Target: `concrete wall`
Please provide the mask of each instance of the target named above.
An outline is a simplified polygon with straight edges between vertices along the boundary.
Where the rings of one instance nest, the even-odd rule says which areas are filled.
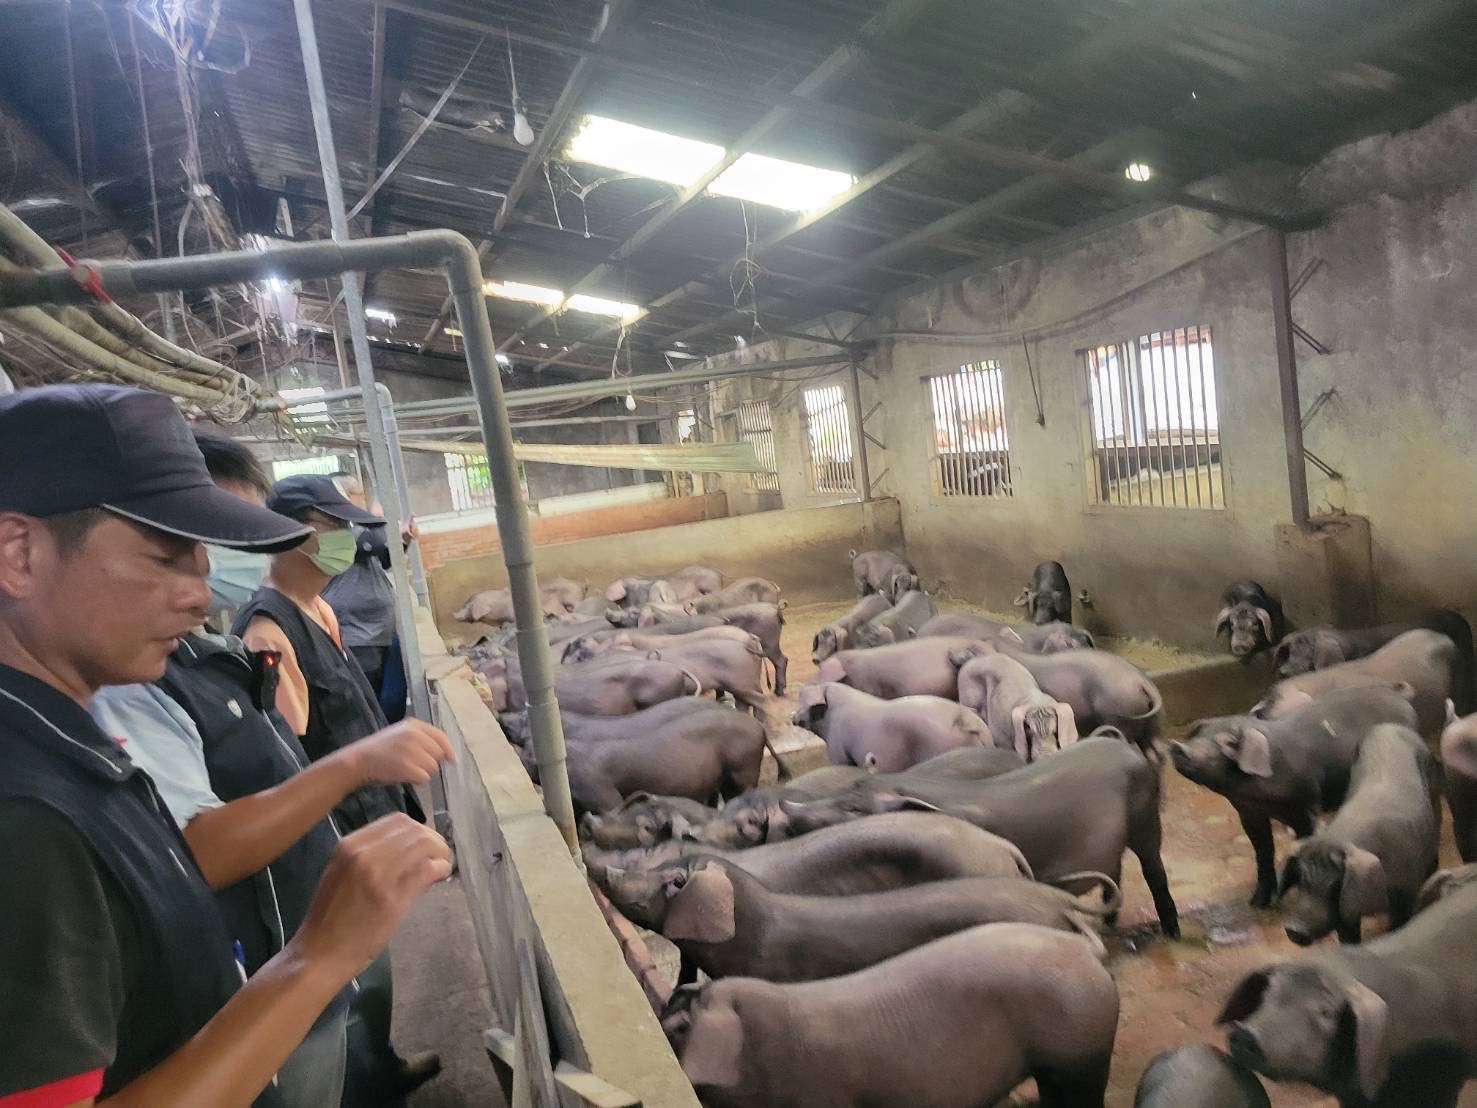
[[[1077,619],[1096,630],[1161,637],[1201,648],[1214,648],[1211,626],[1222,587],[1242,576],[1297,594],[1298,582],[1280,580],[1276,530],[1290,515],[1267,261],[1267,232],[1176,208],[1157,212],[900,299],[858,329],[858,336],[929,332],[925,337],[881,337],[863,375],[864,409],[880,400],[881,410],[868,426],[887,449],[873,448],[872,469],[899,502],[906,547],[930,586],[998,608],[1008,605],[1038,560],[1059,559],[1094,602]],[[1366,140],[1334,152],[1301,178],[1302,201],[1334,209],[1326,227],[1289,237],[1292,274],[1317,257],[1324,262],[1294,302],[1294,318],[1334,351],[1323,357],[1298,344],[1304,413],[1326,389],[1336,390],[1307,428],[1307,446],[1344,476],[1336,482],[1309,468],[1314,511],[1345,510],[1371,520],[1376,618],[1398,618],[1416,607],[1441,603],[1475,613],[1477,523],[1467,493],[1477,486],[1477,455],[1469,445],[1477,419],[1477,312],[1477,189],[1472,158],[1451,156],[1477,145],[1477,103],[1453,110],[1418,130]],[[1213,336],[1227,506],[1225,510],[1101,507],[1088,502],[1087,465],[1091,443],[1082,348],[1191,324],[1208,324]],[[931,416],[924,378],[984,357],[1002,364],[1015,496],[1002,500],[937,496],[929,469]],[[807,501],[797,411],[777,401],[774,416],[786,507]],[[789,358],[830,350],[784,339],[747,350],[747,360]],[[728,393],[792,395],[796,385],[743,380],[725,386]]]
[[[804,602],[832,598],[849,591],[848,549],[897,548],[902,539],[896,501],[881,500],[870,503],[769,512],[538,547],[535,558],[541,576],[565,575],[599,588],[622,574],[659,573],[695,563],[715,566],[731,578],[757,574],[776,580],[791,601]],[[449,562],[430,574],[432,606],[438,625],[449,632],[458,626],[448,618],[474,591],[506,585],[506,572],[500,556],[492,555]]]

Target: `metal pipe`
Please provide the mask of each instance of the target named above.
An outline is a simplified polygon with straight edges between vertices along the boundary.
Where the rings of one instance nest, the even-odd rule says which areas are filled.
[[[1276,229],[1269,231],[1268,257],[1275,345],[1277,359],[1292,520],[1303,531],[1310,531],[1310,512],[1296,355],[1292,318],[1285,232]]]
[[[850,432],[854,442],[853,454],[855,465],[858,489],[864,502],[872,500],[872,489],[869,462],[867,456],[858,368],[854,361],[850,368],[850,406],[851,425]]]
[[[379,406],[383,418],[385,438],[389,447],[392,475],[402,511],[402,518],[408,523],[413,522],[413,514],[397,418],[393,406],[393,399],[387,386],[376,381],[376,390],[381,402]],[[412,585],[419,603],[429,607],[429,597],[424,565],[419,543],[413,542],[406,548]],[[423,665],[418,681],[419,689],[425,697],[425,707],[428,714],[420,718],[429,719],[430,703],[425,683]],[[408,674],[408,679],[416,680]]]
[[[0,306],[85,302],[92,294],[77,283],[74,268],[86,279],[94,275],[109,292],[151,292],[206,288],[275,276],[300,280],[317,279],[356,270],[440,266],[447,274],[452,289],[482,422],[496,497],[495,509],[514,601],[520,659],[530,702],[530,717],[543,787],[545,808],[577,857],[577,840],[569,791],[563,732],[553,693],[553,668],[532,559],[533,548],[527,506],[520,487],[490,326],[482,293],[482,273],[475,249],[463,235],[443,230],[348,242],[322,241],[284,244],[262,251],[241,251],[137,262],[89,262],[14,276],[0,275]],[[269,409],[287,409],[287,403],[276,400]]]
[[[399,538],[403,531],[402,496],[407,495],[395,479],[395,463],[390,446],[385,411],[375,380],[361,291],[357,274],[347,269],[339,273],[362,402],[368,416],[368,435],[373,469],[381,495],[381,510],[388,524],[388,543],[398,630],[414,714],[427,721],[431,719],[407,559]],[[305,72],[309,104],[315,132],[333,241],[346,244],[351,240],[310,0],[294,0],[294,9]],[[398,495],[383,495],[392,488]]]

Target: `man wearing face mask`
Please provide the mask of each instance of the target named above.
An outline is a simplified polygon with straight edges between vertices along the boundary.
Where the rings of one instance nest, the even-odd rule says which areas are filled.
[[[362,786],[422,782],[450,750],[443,735],[416,721],[377,733],[312,765],[275,707],[277,657],[248,652],[239,640],[202,629],[182,638],[159,682],[99,689],[90,711],[106,733],[119,737],[133,760],[149,773],[212,889],[231,937],[241,944],[242,967],[249,976],[276,954],[298,929],[339,837],[328,813],[352,791]],[[347,990],[329,1006],[278,1074],[278,1088],[288,1108],[312,1108],[339,1103],[346,1073]],[[271,488],[258,462],[245,446],[199,428],[194,436],[216,487],[260,507]],[[256,591],[269,566],[268,557],[211,546],[211,606],[238,608]]]
[[[351,503],[328,476],[297,476],[278,481],[267,504],[270,509],[311,527],[314,533],[298,552],[272,558],[264,584],[237,613],[233,629],[250,649],[280,655],[276,705],[312,761],[320,760],[385,727],[387,722],[360,666],[344,647],[335,613],[320,595],[328,583],[353,563],[357,544],[350,524],[381,525],[386,521]],[[335,808],[335,821],[346,833],[394,810],[421,817],[418,803],[403,786],[359,788]]]

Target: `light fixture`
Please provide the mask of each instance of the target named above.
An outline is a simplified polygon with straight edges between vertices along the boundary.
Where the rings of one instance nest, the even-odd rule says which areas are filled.
[[[463,337],[463,333],[458,329],[447,325],[443,330],[444,334],[450,337],[457,338]]]
[[[511,358],[506,354],[500,352],[495,354],[495,359],[497,363],[503,366],[511,366]]]
[[[540,342],[537,344],[540,349],[547,350],[550,348],[546,342]]]
[[[1152,177],[1153,173],[1151,166],[1146,163],[1136,161],[1129,164],[1124,171],[1126,178],[1139,183],[1146,182]]]
[[[688,188],[722,160],[726,151],[720,146],[600,116],[588,115],[565,149],[567,158]],[[851,187],[857,179],[848,173],[746,152],[709,185],[710,194],[738,198],[793,211],[813,210]]]
[[[635,411],[637,407],[637,403],[632,393],[628,392],[624,401],[626,409],[631,412]]]
[[[699,356],[686,351],[674,349],[664,351],[665,356],[686,360],[696,360]]]
[[[566,148],[566,158],[650,178],[685,187],[695,182],[724,155],[723,147],[596,115],[587,115]]]
[[[567,299],[566,305],[569,309],[590,314],[614,316],[624,323],[634,322],[646,313],[640,305],[612,300],[583,294],[574,294]]]
[[[382,308],[369,307],[365,309],[364,313],[367,318],[376,320],[387,323],[392,328],[397,325],[397,317],[394,313]]]
[[[535,141],[535,135],[526,114],[526,105],[518,93],[511,42],[511,33],[507,30],[507,47],[512,104],[514,115],[513,137],[521,146],[529,146]]]
[[[741,157],[708,187],[711,194],[747,200],[791,211],[808,211],[818,208],[852,187],[857,179],[852,174],[750,153]]]
[[[486,295],[505,299],[550,306],[562,303],[565,295],[561,290],[514,281],[501,281],[489,280],[484,283],[484,291]]]

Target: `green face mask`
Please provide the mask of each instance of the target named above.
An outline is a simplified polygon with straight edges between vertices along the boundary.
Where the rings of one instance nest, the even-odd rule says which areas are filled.
[[[318,550],[308,556],[319,570],[330,577],[335,577],[345,571],[354,563],[356,550],[356,540],[352,530],[348,528],[318,533]]]

